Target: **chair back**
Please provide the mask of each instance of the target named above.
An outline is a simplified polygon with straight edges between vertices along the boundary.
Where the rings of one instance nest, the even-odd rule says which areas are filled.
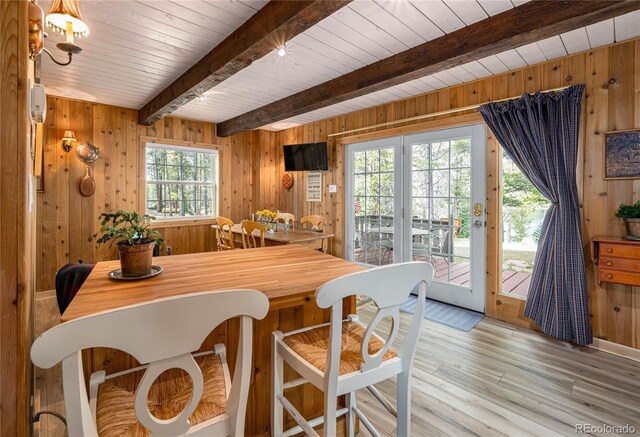
[[[402,361],[402,369],[409,370],[414,357],[424,313],[426,288],[431,284],[433,277],[433,266],[425,262],[408,262],[379,267],[345,276],[325,283],[316,292],[316,301],[320,308],[331,308],[330,341],[325,378],[336,378],[339,373],[342,325],[342,302],[345,297],[357,295],[371,298],[378,308],[376,315],[366,328],[362,343],[361,354],[363,361],[361,368],[363,372],[375,369],[382,365],[384,356],[395,340],[400,326],[399,308],[409,297],[412,291],[417,288],[418,292],[416,309],[403,342],[397,352]],[[380,322],[387,317],[391,318],[391,327],[385,340],[383,337],[383,345],[373,356],[369,352],[369,343],[375,330]]]
[[[326,220],[323,216],[317,215],[310,215],[301,218],[300,222],[303,229],[308,228],[314,231],[324,231],[326,224]],[[326,253],[328,250],[328,239],[324,238],[319,240],[315,249]]]
[[[300,222],[304,229],[306,224],[309,224],[311,229],[315,231],[324,231],[326,224],[326,220],[323,216],[317,215],[310,215],[301,218]]]
[[[217,251],[227,250],[231,250],[235,249],[235,244],[233,235],[232,231],[233,223],[230,219],[223,217],[218,217],[215,219],[217,227],[216,235],[217,243]]]
[[[148,364],[135,396],[135,411],[139,422],[154,434],[170,436],[184,435],[190,428],[188,420],[200,401],[203,391],[203,374],[191,354],[199,349],[210,332],[223,321],[240,316],[239,342],[235,371],[226,410],[231,429],[242,436],[251,371],[252,319],[263,319],[268,312],[269,302],[263,293],[252,289],[202,292],[167,298],[75,319],[57,326],[45,332],[31,346],[31,359],[39,368],[50,368],[62,360],[63,366],[63,382],[69,435],[98,436],[87,396],[83,371],[82,350],[97,347],[115,348],[130,354],[142,364]],[[183,369],[192,379],[192,394],[183,411],[171,420],[159,420],[150,413],[147,401],[152,384],[163,371],[174,368]]]
[[[55,280],[56,296],[60,314],[63,314],[66,309],[81,287],[95,266],[92,264],[84,264],[81,262],[78,264],[70,263],[65,265],[57,272]]]
[[[276,219],[277,222],[292,226],[295,224],[295,215],[290,213],[278,213]]]
[[[242,235],[242,241],[244,249],[260,247],[265,247],[264,233],[266,232],[266,227],[262,224],[254,221],[246,220],[241,221]],[[254,231],[258,231],[260,244],[259,246],[255,236]]]
[[[435,228],[432,235],[432,250],[436,252],[444,254],[448,254],[449,252],[448,244],[449,240],[448,238],[449,234],[449,230],[443,227]]]

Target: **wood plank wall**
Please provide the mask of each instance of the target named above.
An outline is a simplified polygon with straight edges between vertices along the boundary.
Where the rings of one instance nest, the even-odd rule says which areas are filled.
[[[613,215],[619,204],[640,200],[640,180],[603,181],[603,132],[640,127],[640,39],[626,42],[544,63],[454,87],[277,132],[274,144],[265,140],[260,142],[259,205],[292,213],[299,217],[311,213],[324,215],[328,221],[330,231],[335,233],[334,253],[342,257],[344,250],[344,153],[343,140],[327,139],[327,134],[452,108],[578,83],[587,83],[583,115],[580,162],[578,168],[583,208],[584,242],[588,269],[590,310],[595,337],[640,349],[640,289],[617,285],[598,286],[594,278],[595,267],[591,264],[588,242],[594,235],[623,235],[622,222]],[[284,171],[282,144],[328,141],[330,153],[330,170],[323,173],[324,199],[318,203],[305,202],[304,173],[294,173],[295,185],[289,193],[278,185]],[[489,261],[498,269],[498,246],[499,224],[496,217],[500,186],[498,165],[499,147],[489,132],[487,157],[489,225]],[[530,323],[521,316],[525,302],[498,294],[498,275],[489,270],[488,285],[487,314],[526,327]],[[458,115],[424,124],[425,129],[434,124],[444,128],[448,119],[454,124]],[[381,137],[396,134],[397,126],[392,129],[379,129],[373,136]],[[337,194],[328,194],[327,184],[337,184]]]
[[[45,153],[45,193],[38,193],[38,290],[52,289],[56,270],[69,260],[83,259],[88,262],[113,258],[113,253],[100,252],[89,239],[94,232],[98,213],[108,208],[136,206],[137,175],[130,166],[139,152],[139,136],[145,136],[195,142],[212,142],[222,146],[221,213],[237,222],[257,209],[266,208],[294,213],[298,218],[308,214],[321,214],[327,218],[329,230],[336,234],[332,252],[341,257],[344,252],[344,141],[329,140],[330,170],[323,173],[323,202],[305,202],[304,173],[294,173],[295,186],[288,192],[280,187],[283,171],[282,144],[327,141],[327,134],[409,117],[576,83],[587,83],[579,174],[583,181],[580,185],[584,208],[584,237],[588,268],[590,308],[595,336],[640,349],[640,291],[614,285],[597,286],[594,279],[594,267],[589,260],[588,239],[599,234],[620,235],[623,227],[613,213],[621,202],[631,202],[640,199],[640,181],[602,181],[603,132],[640,126],[640,39],[571,56],[465,84],[278,132],[254,131],[227,138],[215,138],[213,124],[168,117],[148,128],[135,125],[135,111],[98,104],[50,98]],[[487,183],[489,219],[488,258],[495,271],[488,270],[487,315],[523,326],[530,324],[522,315],[524,301],[499,294],[497,238],[500,184],[498,166],[499,146],[488,132]],[[84,171],[76,158],[61,151],[59,144],[64,129],[74,129],[80,142],[92,139],[102,149],[102,158],[91,170],[96,179],[98,190],[91,199],[81,198],[76,184]],[[163,233],[177,254],[211,249],[211,237],[208,225],[165,229]],[[460,116],[445,117],[419,125],[401,125],[375,131],[371,135],[390,136],[403,129],[442,128],[460,122]],[[328,193],[328,184],[337,184],[337,193]],[[470,114],[462,120],[477,120]]]
[[[28,5],[27,1],[1,1],[0,7],[0,128],[0,256],[0,436],[30,436],[30,395],[32,391],[33,371],[28,354],[32,339],[34,275],[33,244],[31,239],[34,234],[35,212],[33,201],[33,162],[30,155],[29,126],[27,107],[27,78],[33,79],[33,64],[28,59],[28,22],[27,17]]]
[[[118,258],[115,249],[107,245],[97,246],[92,237],[98,230],[98,217],[100,213],[116,209],[143,210],[138,192],[143,188],[138,183],[140,179],[141,138],[148,137],[159,140],[175,141],[179,145],[216,144],[220,152],[220,214],[237,221],[247,217],[253,209],[253,177],[256,145],[261,135],[259,131],[249,132],[226,138],[216,138],[214,124],[167,117],[148,127],[137,125],[137,111],[118,107],[49,96],[47,118],[44,135],[44,191],[37,194],[37,291],[54,289],[56,271],[65,264],[81,259],[86,263]],[[174,254],[197,252],[212,250],[212,236],[210,224],[158,227]],[[100,159],[89,165],[89,172],[96,182],[96,193],[90,197],[82,197],[77,186],[85,173],[85,166],[75,156],[75,147],[82,142],[91,142],[100,148]],[[59,145],[66,129],[73,130],[78,141],[70,153],[65,153]]]

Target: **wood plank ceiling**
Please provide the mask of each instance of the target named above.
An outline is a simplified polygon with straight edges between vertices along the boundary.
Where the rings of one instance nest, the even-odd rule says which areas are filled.
[[[416,0],[412,1],[363,0],[354,2],[287,42],[287,56],[277,56],[276,49],[206,93],[204,102],[193,100],[173,113],[177,116],[215,122],[221,122],[347,73],[522,4],[529,0]],[[102,1],[81,0],[82,11],[90,27],[91,34],[77,42],[85,51],[76,57],[70,67],[59,67],[43,56],[43,82],[50,94],[87,100],[138,109],[219,43],[264,5],[267,1],[196,1],[192,0]],[[640,10],[527,45],[344,102],[281,121],[262,128],[277,130],[361,109],[439,89],[640,36]],[[64,55],[53,47],[63,36],[51,34],[46,44],[59,57]],[[46,13],[49,2],[42,1]]]

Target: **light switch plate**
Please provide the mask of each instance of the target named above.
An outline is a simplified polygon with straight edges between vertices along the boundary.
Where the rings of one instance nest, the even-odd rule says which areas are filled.
[[[329,186],[329,193],[336,193],[337,191],[337,186],[332,184],[330,185]]]

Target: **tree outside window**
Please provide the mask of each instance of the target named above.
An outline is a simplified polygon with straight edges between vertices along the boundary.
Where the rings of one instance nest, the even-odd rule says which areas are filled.
[[[533,265],[541,228],[545,213],[549,206],[549,202],[530,182],[510,158],[507,154],[503,153],[502,164],[502,185],[503,189],[502,202],[502,265],[503,269],[527,272],[532,272]]]

